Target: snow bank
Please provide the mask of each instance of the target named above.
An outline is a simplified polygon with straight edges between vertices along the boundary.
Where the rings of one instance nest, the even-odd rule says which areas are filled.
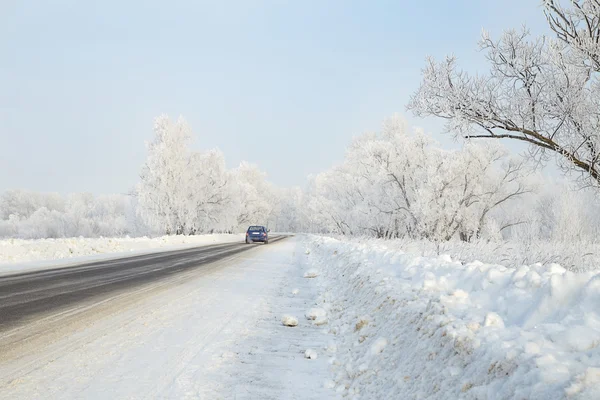
[[[304,256],[305,268],[317,268],[321,273],[319,284],[322,292],[319,302],[329,316],[329,331],[334,335],[336,352],[331,360],[336,391],[351,396],[358,395],[362,398],[501,398],[556,399],[568,397],[591,399],[600,398],[600,272],[573,273],[556,264],[546,267],[539,264],[512,268],[479,262],[461,263],[448,256],[421,257],[378,246],[339,241],[331,238],[307,237],[303,246],[309,249]]]
[[[565,268],[574,272],[592,271],[600,268],[600,242],[593,242],[581,240],[564,241],[532,240],[524,240],[492,241],[482,240],[471,242],[456,240],[441,243],[425,240],[397,239],[385,240],[381,239],[358,237],[353,238],[337,237],[342,240],[358,244],[367,244],[374,247],[399,250],[415,256],[436,257],[441,254],[448,254],[453,258],[465,262],[480,261],[488,263],[501,264],[508,267],[515,267],[539,263],[545,266],[559,264]]]
[[[26,265],[19,265],[15,263],[28,263],[46,260],[56,260],[67,259],[71,262],[75,262],[88,260],[92,256],[99,256],[92,259],[104,258],[108,255],[128,255],[158,251],[162,251],[220,243],[235,242],[242,242],[244,237],[240,234],[231,235],[227,234],[215,234],[211,235],[183,236],[167,236],[152,238],[144,237],[132,238],[128,237],[120,238],[84,238],[44,239],[29,240],[19,239],[10,239],[0,240],[0,271],[13,270],[18,270]]]

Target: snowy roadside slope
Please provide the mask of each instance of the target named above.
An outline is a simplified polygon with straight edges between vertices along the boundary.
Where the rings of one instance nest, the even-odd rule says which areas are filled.
[[[19,239],[6,239],[0,240],[0,273],[21,272],[67,265],[90,261],[96,261],[148,253],[166,251],[213,244],[237,242],[241,242],[245,239],[243,234],[210,234],[206,235],[186,236],[165,236],[153,238],[144,237],[132,238],[82,238],[42,239],[29,240]]]
[[[337,356],[333,361],[336,390],[361,398],[526,399],[600,398],[600,273],[572,273],[560,267],[524,266],[516,269],[476,262],[463,264],[446,256],[427,258],[408,255],[381,245],[350,243],[329,238],[305,237],[307,265],[322,271],[320,301],[330,317],[330,332],[334,334],[337,345]]]

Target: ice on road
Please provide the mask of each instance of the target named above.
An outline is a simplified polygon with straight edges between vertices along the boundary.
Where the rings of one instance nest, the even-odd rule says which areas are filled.
[[[71,398],[102,399],[138,399],[161,398],[194,399],[320,399],[332,397],[335,392],[325,387],[329,377],[326,357],[306,359],[306,349],[325,349],[328,337],[323,327],[316,326],[309,320],[300,317],[297,327],[286,327],[281,322],[282,315],[301,316],[312,307],[317,296],[317,288],[313,279],[305,279],[295,260],[296,243],[293,238],[282,242],[256,248],[224,263],[222,267],[200,272],[197,277],[117,313],[80,328],[49,347],[36,350],[34,364],[20,365],[21,361],[11,361],[0,366],[0,377],[8,372],[23,371],[9,382],[0,382],[2,397],[13,399],[67,399]]]

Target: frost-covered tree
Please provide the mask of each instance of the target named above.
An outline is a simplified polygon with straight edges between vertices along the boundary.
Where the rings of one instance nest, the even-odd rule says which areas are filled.
[[[29,218],[34,212],[43,207],[51,211],[55,210],[61,212],[65,212],[65,202],[63,197],[57,193],[40,193],[22,190],[9,190],[0,195],[0,219],[7,220],[11,214],[16,217]]]
[[[148,145],[148,156],[142,170],[141,179],[136,191],[139,212],[147,223],[158,231],[169,234],[189,234],[238,231],[246,224],[267,224],[272,214],[276,199],[272,185],[266,181],[266,175],[255,166],[244,162],[237,169],[227,170],[223,153],[217,150],[200,152],[189,149],[191,137],[190,129],[182,118],[175,122],[170,121],[166,115],[155,119],[155,139]]]
[[[489,236],[495,227],[496,233],[515,222],[510,220],[494,220],[494,211],[529,191],[524,176],[526,172],[523,163],[507,160],[505,151],[497,146],[472,144],[459,151],[443,150],[421,131],[409,132],[402,118],[395,116],[385,121],[381,134],[368,133],[354,140],[347,150],[343,164],[316,176],[310,183],[306,205],[309,225],[318,230],[336,232],[343,234],[368,234],[379,237],[396,237],[425,238],[441,242],[457,237],[467,241],[481,237],[485,232]]]
[[[236,216],[236,228],[242,228],[248,225],[257,225],[255,224],[267,225],[272,213],[275,202],[275,196],[273,187],[266,179],[266,174],[260,170],[257,166],[243,161],[232,173],[235,187],[233,188],[234,198],[232,209]]]
[[[190,154],[190,182],[186,189],[186,204],[189,209],[187,213],[190,222],[186,225],[190,227],[189,233],[203,233],[215,231],[229,231],[233,225],[232,205],[234,193],[231,173],[226,168],[224,155],[219,150],[211,150],[203,153],[197,152]]]
[[[334,232],[351,235],[358,232],[358,222],[356,216],[359,212],[356,207],[356,197],[360,197],[360,191],[351,180],[352,176],[346,173],[344,165],[319,174],[310,178],[307,194],[307,200],[304,206],[305,224],[311,232]]]
[[[56,193],[41,193],[19,190],[13,190],[3,193],[0,197],[0,237],[37,238],[52,238],[82,236],[90,237],[107,236],[119,236],[145,233],[144,226],[135,218],[131,197],[122,195],[112,195],[94,196],[89,193],[75,193],[64,196]]]
[[[275,188],[275,204],[270,219],[269,226],[274,230],[278,232],[301,232],[305,230],[303,223],[304,219],[302,212],[302,207],[304,196],[302,189],[298,187],[290,188]]]
[[[186,224],[191,220],[190,215],[193,211],[189,206],[189,187],[191,183],[190,153],[188,148],[191,137],[190,129],[181,116],[176,122],[170,120],[168,116],[162,115],[154,120],[154,140],[147,144],[148,155],[140,176],[141,180],[137,187],[137,194],[140,213],[148,224],[168,234],[183,234],[190,227]]]
[[[545,14],[551,29],[554,31],[559,39],[571,47],[577,54],[581,61],[587,64],[596,72],[600,72],[600,1],[596,0],[572,0],[565,2],[571,6],[566,8],[560,1],[552,0],[544,0]]]
[[[407,106],[418,116],[435,116],[447,119],[447,130],[468,138],[487,138],[515,140],[529,144],[531,158],[542,162],[551,154],[558,154],[559,165],[567,172],[579,171],[583,185],[600,184],[600,84],[598,80],[600,72],[600,8],[598,0],[577,0],[566,2],[569,6],[563,7],[559,1],[545,0],[544,5],[546,15],[554,35],[532,38],[527,29],[506,31],[498,40],[494,40],[484,31],[479,48],[486,53],[490,68],[488,75],[472,75],[458,69],[455,57],[448,57],[440,63],[430,58],[424,70],[422,84]]]
[[[577,190],[566,182],[554,182],[546,180],[543,190],[528,197],[521,207],[506,211],[520,214],[519,219],[525,222],[510,229],[506,238],[524,243],[534,243],[538,241],[568,243],[596,242],[600,234],[600,204],[597,197],[597,193],[591,188]]]

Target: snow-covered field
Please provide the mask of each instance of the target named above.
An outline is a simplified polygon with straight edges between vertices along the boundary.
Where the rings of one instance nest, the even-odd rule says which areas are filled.
[[[166,236],[151,238],[146,237],[128,238],[87,238],[39,239],[30,240],[18,239],[6,239],[0,240],[0,273],[5,272],[20,271],[75,263],[145,253],[178,249],[213,244],[235,242],[241,242],[245,239],[243,234],[211,234],[209,235],[183,236]]]
[[[336,356],[331,360],[334,390],[350,398],[528,399],[600,398],[600,272],[573,273],[557,265],[546,266],[534,265],[512,268],[478,262],[462,263],[447,256],[421,257],[390,248],[382,241],[363,244],[319,237],[307,237],[305,241],[305,256],[303,268],[321,271],[317,281],[321,291],[319,303],[329,317],[328,329],[335,339]]]

